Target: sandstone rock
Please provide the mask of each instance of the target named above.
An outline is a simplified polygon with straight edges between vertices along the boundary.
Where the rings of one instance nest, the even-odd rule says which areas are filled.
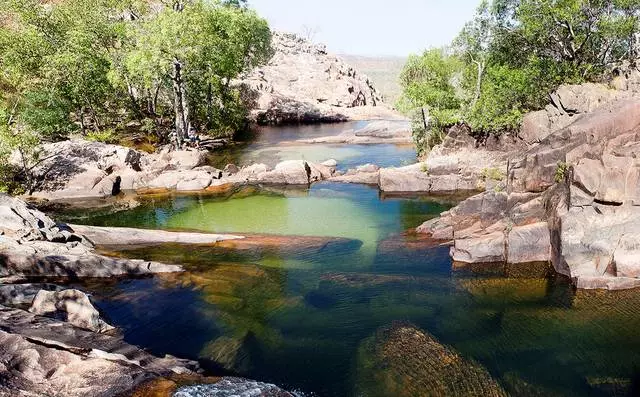
[[[551,244],[549,228],[546,222],[540,222],[534,224],[516,227],[509,231],[508,238],[508,243],[507,262],[512,264],[536,262],[549,262],[551,259]]]
[[[234,235],[207,233],[177,232],[172,232],[161,230],[138,229],[130,228],[88,226],[84,225],[71,225],[77,232],[87,236],[90,240],[96,244],[105,246],[114,245],[152,245],[165,243],[188,244],[212,244],[227,240],[235,240],[242,239],[245,237]]]
[[[472,238],[456,239],[454,245],[451,249],[451,256],[454,261],[469,263],[481,263],[502,262],[506,262],[505,247],[505,236],[503,232],[496,232]]]
[[[177,151],[173,151],[169,153],[169,166],[175,169],[186,170],[190,170],[195,168],[204,164],[206,160],[206,152],[197,150],[181,150]]]
[[[39,181],[32,196],[50,199],[93,198],[102,198],[119,193],[120,188],[116,184],[121,173],[131,171],[140,172],[144,162],[144,155],[137,151],[119,146],[80,140],[71,140],[42,145],[43,160],[33,171]]]
[[[203,190],[208,187],[211,183],[213,178],[211,173],[202,171],[195,171],[183,176],[176,186],[176,191],[198,191]]]
[[[636,259],[640,251],[640,208],[634,205],[639,202],[640,166],[636,161],[640,139],[640,102],[636,100],[612,101],[597,107],[598,100],[580,97],[578,88],[564,88],[553,98],[555,106],[561,106],[564,112],[582,112],[575,122],[562,129],[553,131],[524,153],[511,159],[505,192],[493,193],[488,191],[468,199],[417,229],[432,236],[455,239],[451,254],[454,260],[466,263],[488,262],[514,264],[543,263],[552,262],[556,272],[569,276],[579,288],[596,288],[619,289],[640,286],[640,264]],[[610,93],[599,87],[586,87],[584,93],[593,90],[605,100]],[[519,267],[518,273],[526,275],[526,268]]]
[[[363,127],[358,129],[345,131],[340,134],[322,137],[307,139],[301,139],[296,142],[302,143],[344,144],[382,144],[386,143],[399,144],[413,144],[410,125],[409,121],[400,120],[386,121],[373,121],[369,122]]]
[[[0,395],[4,392],[3,386],[11,392],[7,396],[36,396],[44,395],[78,397],[91,396],[130,395],[137,386],[144,382],[161,377],[166,377],[178,374],[195,374],[199,369],[197,363],[168,357],[164,358],[155,357],[138,348],[124,343],[120,337],[96,333],[81,329],[55,319],[37,316],[25,311],[0,306],[0,322],[3,326],[0,332],[0,368],[4,375]]]
[[[232,164],[227,164],[224,169],[224,172],[232,175],[237,173],[240,171],[238,167],[236,165]]]
[[[321,163],[321,165],[328,167],[333,167],[334,169],[337,165],[337,161],[334,159],[330,159]]]
[[[35,277],[93,278],[133,275],[137,276],[158,273],[183,271],[180,266],[163,264],[149,261],[112,258],[95,254],[91,248],[78,243],[70,243],[64,244],[45,241],[33,241],[20,244],[6,239],[0,239],[0,277],[15,275]]]
[[[308,185],[311,172],[310,166],[304,160],[288,160],[277,164],[274,170],[263,173],[258,176],[258,182],[265,183],[279,184],[296,185]]]
[[[340,175],[332,177],[329,180],[333,182],[350,183],[362,184],[377,185],[379,184],[379,172],[356,172],[355,171],[344,175]]]
[[[523,117],[522,124],[520,129],[519,136],[528,144],[533,144],[539,142],[550,134],[550,122],[548,114],[546,110],[539,110],[541,111],[530,112]]]
[[[52,284],[5,284],[0,286],[0,305],[9,306],[30,306],[37,293],[42,290],[49,291],[57,291],[63,288]]]
[[[310,122],[345,121],[352,117],[358,117],[358,112],[351,116],[351,109],[361,107],[369,110],[368,117],[376,118],[376,114],[387,115],[393,113],[382,103],[382,99],[369,79],[334,55],[328,54],[323,46],[315,45],[293,34],[275,32],[272,39],[272,45],[275,52],[269,63],[252,71],[249,75],[237,84],[245,88],[248,97],[256,98],[252,115],[260,124]]]
[[[114,328],[103,320],[84,292],[74,289],[68,289],[60,291],[47,291],[43,290],[39,291],[35,297],[29,310],[32,313],[39,315],[44,315],[60,319],[81,328],[96,332],[106,332]]]

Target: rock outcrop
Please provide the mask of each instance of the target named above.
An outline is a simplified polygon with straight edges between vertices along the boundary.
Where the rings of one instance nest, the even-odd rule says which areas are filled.
[[[2,327],[0,334],[0,396],[33,396],[40,395],[72,397],[129,395],[141,384],[150,380],[165,377],[172,377],[179,374],[195,374],[200,370],[197,363],[172,357],[158,358],[136,347],[123,342],[120,337],[92,332],[55,319],[35,315],[26,311],[0,306],[0,323]]]
[[[46,159],[33,169],[35,179],[38,183],[31,194],[32,198],[53,201],[77,201],[83,199],[101,199],[118,195],[122,192],[154,193],[174,191],[183,192],[213,191],[227,189],[236,186],[248,184],[281,185],[308,185],[313,182],[330,178],[335,172],[335,167],[312,163],[301,160],[289,160],[279,163],[273,169],[263,164],[255,164],[239,169],[229,168],[225,171],[204,164],[206,160],[204,152],[194,150],[174,151],[162,151],[156,154],[148,154],[119,146],[79,140],[70,140],[41,146]]]
[[[506,396],[507,394],[497,381],[493,379],[487,370],[475,362],[465,359],[452,349],[442,344],[426,332],[410,324],[397,323],[378,330],[375,336],[366,340],[360,348],[358,374],[360,391],[363,395],[378,396]]]
[[[381,144],[385,143],[398,144],[413,144],[410,122],[402,120],[398,121],[382,120],[372,121],[362,128],[346,130],[340,134],[316,138],[298,140],[299,143],[347,144]]]
[[[0,277],[15,276],[42,277],[62,277],[74,279],[81,277],[108,277],[122,275],[142,275],[156,273],[181,271],[181,267],[146,261],[110,258],[94,253],[92,243],[65,225],[59,225],[40,211],[30,207],[22,201],[0,193]]]
[[[571,278],[578,288],[597,288],[620,289],[640,286],[640,247],[637,243],[640,233],[640,195],[640,165],[636,158],[640,140],[640,101],[632,99],[606,103],[593,112],[584,114],[568,126],[550,134],[523,154],[513,158],[507,171],[507,185],[504,192],[488,191],[464,201],[458,206],[421,226],[418,230],[438,239],[453,240],[451,252],[454,261],[465,263],[493,263],[518,264],[526,268],[535,262],[551,262],[556,271]]]
[[[299,123],[344,121],[352,119],[399,118],[397,114],[383,103],[382,98],[366,75],[361,74],[338,57],[328,53],[326,46],[312,43],[294,34],[275,32],[272,38],[272,45],[275,53],[268,64],[254,70],[240,82],[256,99],[256,107],[252,114],[258,123],[265,124]]]

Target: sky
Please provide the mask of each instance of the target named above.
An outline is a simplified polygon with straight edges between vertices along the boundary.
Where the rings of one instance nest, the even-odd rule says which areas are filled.
[[[249,5],[268,20],[272,29],[297,33],[311,32],[314,41],[326,44],[330,52],[344,54],[374,56],[406,56],[412,53],[419,53],[426,49],[447,44],[456,36],[466,21],[470,20],[480,0],[394,0],[390,1],[378,0],[249,0]]]

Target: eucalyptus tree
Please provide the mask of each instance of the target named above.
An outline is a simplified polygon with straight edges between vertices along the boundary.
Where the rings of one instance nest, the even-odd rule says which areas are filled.
[[[191,126],[206,129],[213,123],[213,109],[225,109],[229,104],[229,88],[233,79],[243,72],[267,60],[269,55],[271,35],[267,23],[252,11],[239,7],[231,7],[222,3],[214,3],[202,1],[176,3],[171,7],[164,8],[155,16],[138,21],[129,32],[131,47],[125,51],[124,62],[125,78],[139,82],[143,89],[169,89],[172,97],[175,130],[179,138],[185,138]]]

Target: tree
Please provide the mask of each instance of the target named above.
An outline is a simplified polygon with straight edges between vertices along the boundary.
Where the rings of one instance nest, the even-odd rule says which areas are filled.
[[[524,112],[542,108],[548,103],[548,93],[562,84],[601,80],[612,66],[625,60],[635,63],[640,51],[640,0],[487,0],[482,2],[473,19],[467,23],[453,43],[449,59],[457,59],[460,66],[449,80],[438,78],[425,79],[423,74],[416,72],[416,57],[409,58],[403,77],[403,102],[414,106],[427,105],[436,119],[446,120],[448,115],[452,115],[469,125],[474,133],[500,133],[517,131]],[[422,56],[430,71],[440,71],[445,63]],[[457,101],[445,101],[441,98],[452,98],[452,91]]]
[[[457,57],[448,55],[443,49],[432,49],[424,52],[421,56],[410,56],[401,73],[400,81],[404,91],[404,106],[418,111],[414,118],[414,138],[417,142],[420,150],[427,149],[439,142],[442,131],[445,127],[455,124],[460,118],[460,101],[454,85],[455,79],[460,71],[461,65]],[[429,114],[428,120],[424,110],[425,106]]]
[[[214,119],[213,109],[223,110],[217,114],[223,118],[227,116],[224,110],[232,97],[230,90],[232,80],[241,73],[267,60],[270,49],[270,33],[267,23],[250,10],[200,1],[179,5],[178,10],[165,8],[159,14],[136,25],[130,33],[132,45],[124,58],[125,75],[124,80],[142,83],[141,91],[156,90],[156,98],[158,90],[170,84],[173,100],[174,125],[179,139],[185,138],[192,125],[202,128],[210,127]],[[205,99],[205,111],[200,107],[201,99]]]

